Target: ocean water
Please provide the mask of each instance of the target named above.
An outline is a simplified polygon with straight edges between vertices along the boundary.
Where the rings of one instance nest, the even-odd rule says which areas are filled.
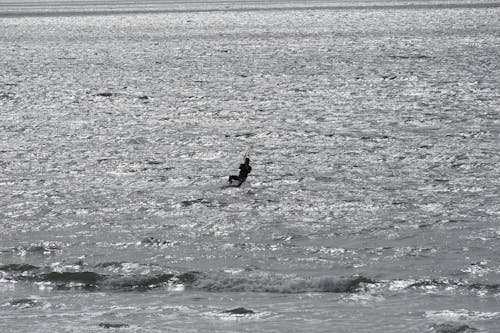
[[[144,1],[30,1],[0,2],[0,332],[377,332],[500,333],[500,3],[495,1]],[[253,171],[242,188],[225,188],[227,176],[236,173],[244,155],[250,155]]]

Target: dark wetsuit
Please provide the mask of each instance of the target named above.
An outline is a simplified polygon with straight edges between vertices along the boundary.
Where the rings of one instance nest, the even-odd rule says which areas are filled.
[[[238,186],[239,186],[244,183],[248,175],[251,171],[252,169],[250,165],[246,163],[244,164],[240,164],[239,169],[240,169],[239,176],[233,175],[229,177],[229,181],[231,184],[233,180],[236,180],[240,182]]]

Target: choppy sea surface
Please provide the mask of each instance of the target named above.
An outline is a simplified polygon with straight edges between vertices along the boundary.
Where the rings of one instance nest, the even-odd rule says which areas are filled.
[[[500,332],[500,2],[490,1],[205,1],[62,1],[0,2],[0,332],[324,332],[434,332],[441,333]],[[253,171],[242,188],[224,188],[228,175],[236,173],[245,153],[251,156]]]

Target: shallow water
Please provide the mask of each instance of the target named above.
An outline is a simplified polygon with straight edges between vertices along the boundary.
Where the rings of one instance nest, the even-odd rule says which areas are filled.
[[[77,15],[55,15],[54,3],[43,7],[44,16],[14,4],[16,15],[0,18],[0,168],[0,331],[5,332],[88,332],[114,329],[142,332],[314,331],[319,332],[495,332],[500,325],[500,202],[498,168],[500,162],[499,67],[499,7],[493,2],[484,5],[437,6],[394,8],[395,2],[376,2],[389,7],[347,8],[323,0],[321,10],[309,3],[272,1],[254,5],[267,10],[231,10],[244,5],[231,1],[229,10],[216,1],[204,4],[218,11],[199,11],[186,2],[184,12],[165,12],[166,1],[161,1],[157,13],[90,15],[94,8],[79,1]],[[253,171],[242,188],[222,188],[246,152],[251,155]],[[245,314],[223,312],[241,307],[251,311]],[[117,11],[116,3],[102,2]]]

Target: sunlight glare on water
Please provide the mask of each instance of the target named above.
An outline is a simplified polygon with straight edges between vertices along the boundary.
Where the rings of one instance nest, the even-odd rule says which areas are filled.
[[[499,197],[500,129],[498,85],[500,75],[498,4],[492,1],[470,2],[370,2],[370,6],[327,1],[207,2],[202,11],[195,2],[158,1],[135,5],[118,2],[53,2],[49,4],[5,3],[0,5],[0,197],[0,332],[97,332],[109,328],[143,332],[230,332],[239,331],[266,332],[494,332],[500,324]],[[244,154],[250,155],[253,170],[243,187],[225,187],[229,175],[236,174]]]

